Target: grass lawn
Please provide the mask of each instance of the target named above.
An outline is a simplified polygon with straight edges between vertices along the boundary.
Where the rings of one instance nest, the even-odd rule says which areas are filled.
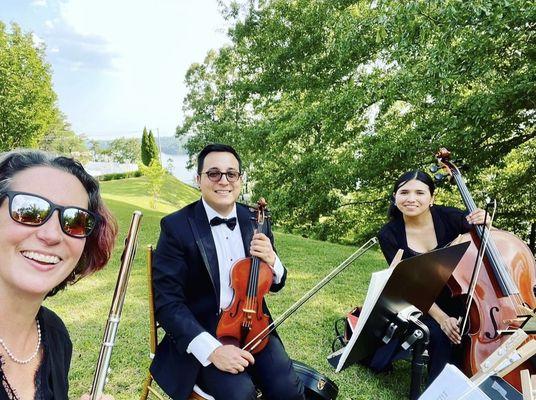
[[[168,176],[157,209],[150,209],[147,181],[142,177],[100,183],[104,198],[119,222],[120,233],[113,258],[105,269],[46,301],[46,305],[61,316],[69,329],[74,347],[70,379],[70,397],[74,399],[89,391],[115,286],[124,239],[134,210],[141,210],[143,214],[138,250],[131,273],[130,282],[111,363],[111,371],[106,390],[120,400],[139,398],[141,386],[149,367],[147,289],[145,260],[147,244],[156,244],[159,233],[159,221],[165,215],[197,199],[200,193]],[[278,329],[291,357],[311,366],[337,383],[341,400],[374,399],[406,399],[409,389],[409,362],[398,362],[392,374],[378,376],[370,373],[365,368],[355,365],[336,375],[325,359],[331,352],[334,321],[364,300],[371,272],[386,267],[378,250],[368,252],[316,295]],[[288,269],[287,286],[279,293],[266,298],[275,318],[296,301],[357,248],[307,239],[298,236],[276,232],[276,243],[279,255]]]

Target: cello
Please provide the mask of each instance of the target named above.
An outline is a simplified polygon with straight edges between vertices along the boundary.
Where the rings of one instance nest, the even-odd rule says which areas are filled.
[[[520,314],[525,314],[527,309],[534,309],[536,305],[536,265],[531,251],[523,241],[511,233],[493,228],[485,241],[486,229],[482,226],[476,226],[471,232],[463,235],[454,242],[472,241],[471,244],[455,270],[448,284],[453,296],[469,294],[467,307],[469,327],[464,344],[463,370],[469,377],[477,373],[485,359],[507,339],[503,332],[511,328],[515,329],[520,327],[512,324]],[[477,208],[458,168],[450,159],[450,151],[441,148],[436,155],[439,164],[454,181],[469,213]],[[503,378],[521,392],[520,370],[527,369],[534,375],[536,369],[531,358]],[[488,245],[484,247],[483,264],[478,276],[473,276],[475,261],[479,256],[479,248],[484,241]]]

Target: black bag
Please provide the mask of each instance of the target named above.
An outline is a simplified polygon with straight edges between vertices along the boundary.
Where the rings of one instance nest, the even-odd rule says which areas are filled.
[[[338,388],[336,384],[328,378],[310,367],[300,362],[293,360],[293,366],[298,376],[304,384],[305,388],[305,398],[308,400],[335,400],[338,394]]]
[[[335,321],[334,328],[336,336],[332,343],[332,350],[333,352],[337,351],[337,344],[342,347],[346,346],[351,337],[356,326],[361,312],[361,307],[357,306],[346,315],[346,317],[340,318]],[[343,328],[339,327],[344,324]]]

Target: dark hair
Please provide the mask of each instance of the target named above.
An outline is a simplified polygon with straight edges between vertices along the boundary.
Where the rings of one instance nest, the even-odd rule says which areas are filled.
[[[16,150],[0,155],[0,206],[5,199],[4,195],[9,189],[13,177],[18,173],[24,170],[35,167],[50,167],[67,172],[79,179],[88,194],[88,209],[98,215],[98,225],[87,239],[80,259],[72,273],[62,282],[50,291],[47,296],[52,296],[70,284],[77,282],[81,278],[101,269],[106,265],[111,255],[117,232],[117,222],[103,202],[100,193],[98,183],[92,176],[87,173],[79,162],[71,158],[60,156],[55,156],[38,150]]]
[[[413,180],[417,180],[427,185],[430,191],[430,194],[433,195],[435,190],[435,184],[432,178],[427,173],[420,170],[411,170],[401,175],[397,180],[394,185],[390,195],[390,205],[388,211],[388,216],[390,220],[401,218],[402,214],[395,204],[395,198],[394,194],[403,186],[409,181]]]
[[[198,155],[197,160],[197,172],[200,176],[203,167],[204,161],[207,155],[212,152],[227,152],[233,154],[238,161],[239,165],[239,172],[242,172],[242,163],[240,157],[234,148],[228,145],[216,143],[214,143],[206,146],[202,149]]]

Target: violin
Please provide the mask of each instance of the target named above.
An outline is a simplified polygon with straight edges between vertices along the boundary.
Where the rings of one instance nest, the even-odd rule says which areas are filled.
[[[269,292],[273,279],[272,269],[268,264],[257,257],[253,256],[237,260],[231,268],[231,276],[230,283],[233,290],[233,299],[229,307],[222,311],[216,332],[218,340],[224,344],[232,344],[254,354],[259,352],[268,344],[269,336],[264,337],[259,343],[255,343],[254,347],[250,345],[256,337],[260,336],[263,332],[268,330],[269,316],[264,313],[263,306],[263,296]],[[257,220],[257,232],[267,234],[266,200],[262,197],[257,204]]]
[[[536,287],[536,264],[531,251],[523,241],[511,233],[496,229],[488,230],[481,226],[476,226],[471,232],[461,236],[456,242],[471,241],[470,246],[453,273],[451,278],[447,284],[452,292],[453,296],[468,295],[467,309],[468,331],[464,339],[464,353],[463,370],[469,377],[478,372],[484,360],[508,338],[503,331],[520,328],[512,324],[520,314],[525,314],[527,309],[534,309],[536,305],[535,291]],[[436,155],[438,161],[457,186],[467,209],[470,213],[477,208],[458,168],[450,160],[450,152],[442,148]],[[520,371],[527,368],[533,375],[536,370],[530,359],[505,376],[504,379],[521,391]],[[484,249],[481,269],[476,277],[474,273],[481,245]]]

